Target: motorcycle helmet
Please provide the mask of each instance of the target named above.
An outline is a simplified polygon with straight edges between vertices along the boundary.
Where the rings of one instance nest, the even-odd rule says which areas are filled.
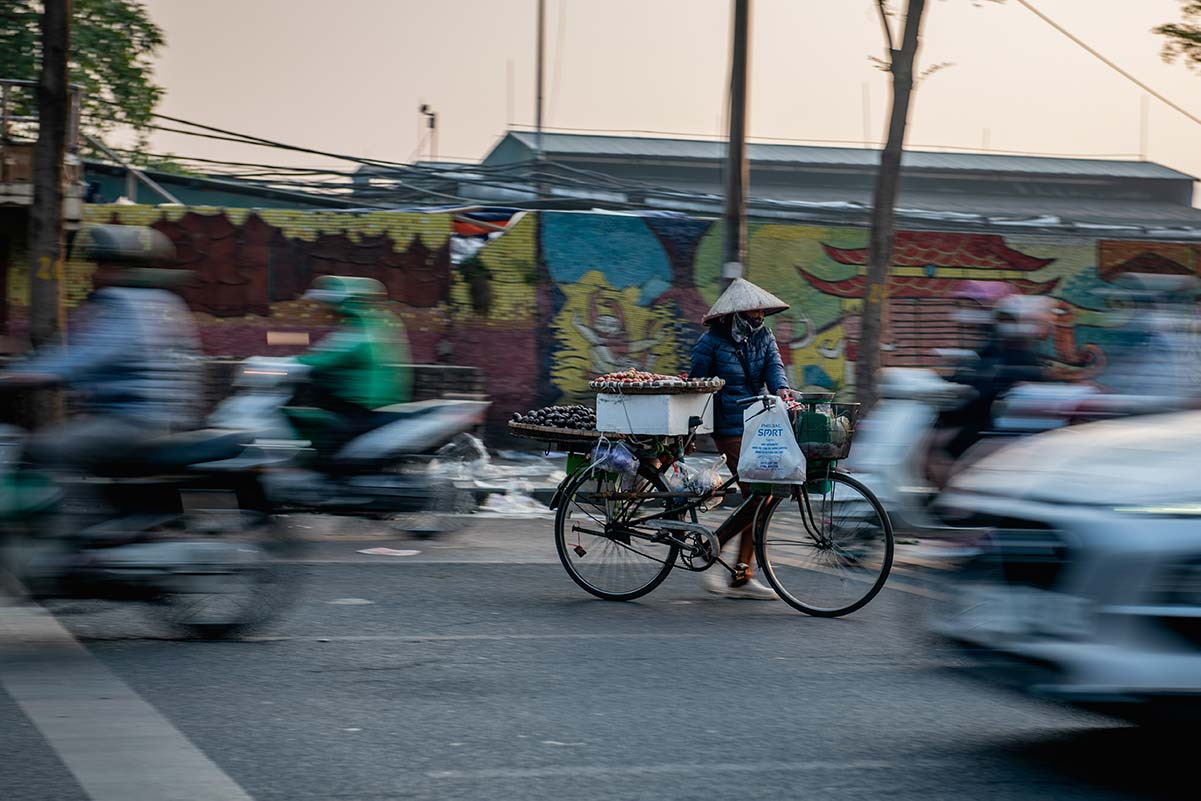
[[[187,284],[194,278],[194,272],[169,266],[176,260],[176,249],[171,240],[160,231],[145,226],[106,224],[88,225],[81,233],[78,245],[80,256],[95,263],[105,274],[105,284],[111,286],[174,289]]]
[[[957,322],[968,325],[987,325],[992,319],[991,312],[1002,300],[1015,294],[1015,290],[1007,283],[1000,281],[965,280],[959,283],[950,296],[954,299],[967,302],[952,315]]]
[[[387,290],[381,282],[373,278],[363,277],[326,275],[316,278],[303,298],[329,305],[338,310],[347,309],[357,305],[381,302],[387,299]]]

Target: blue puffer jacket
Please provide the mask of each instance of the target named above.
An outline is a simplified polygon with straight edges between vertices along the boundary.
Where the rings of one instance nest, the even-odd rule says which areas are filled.
[[[741,436],[743,429],[743,407],[737,404],[740,399],[762,394],[764,384],[772,394],[789,387],[778,346],[773,334],[764,325],[740,345],[736,345],[720,322],[704,334],[693,349],[690,376],[696,378],[718,377],[726,381],[725,387],[714,396],[714,433],[721,436]],[[754,385],[748,383],[745,372],[737,354],[740,349],[743,353]]]

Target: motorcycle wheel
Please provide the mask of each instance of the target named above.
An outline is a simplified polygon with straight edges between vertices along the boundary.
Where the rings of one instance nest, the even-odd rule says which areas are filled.
[[[393,527],[419,539],[427,539],[461,530],[467,525],[468,516],[476,506],[473,494],[458,484],[474,475],[472,465],[487,457],[487,452],[478,439],[468,434],[459,434],[439,449],[432,458],[425,460],[419,468],[410,463],[409,468],[423,470],[428,489],[418,510],[393,516],[390,521]]]
[[[303,544],[280,518],[242,512],[243,517],[253,518],[221,536],[211,538],[214,542],[233,546],[237,558],[213,564],[197,563],[194,569],[177,569],[150,608],[153,616],[186,636],[207,640],[236,638],[247,634],[271,622],[291,605],[298,593],[303,569],[293,562],[301,556]],[[196,540],[195,534],[178,533],[174,535]]]

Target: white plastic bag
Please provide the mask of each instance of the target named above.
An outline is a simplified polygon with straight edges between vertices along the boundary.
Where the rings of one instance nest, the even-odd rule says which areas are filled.
[[[744,413],[744,428],[738,467],[739,481],[787,484],[803,484],[806,478],[806,461],[793,433],[788,414],[781,400],[776,397],[750,405]]]

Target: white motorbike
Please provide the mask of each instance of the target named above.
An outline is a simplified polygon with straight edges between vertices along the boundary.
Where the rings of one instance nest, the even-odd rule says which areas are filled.
[[[234,382],[235,393],[220,403],[208,420],[211,427],[252,432],[253,456],[246,457],[271,461],[276,467],[265,475],[269,497],[279,506],[296,511],[398,518],[403,528],[418,535],[433,535],[449,528],[457,514],[469,511],[475,499],[455,481],[463,475],[462,464],[486,455],[473,433],[482,427],[490,402],[466,399],[439,399],[389,406],[375,411],[376,424],[344,445],[330,460],[317,460],[311,442],[303,438],[289,413],[297,410],[294,401],[310,370],[292,359],[254,357],[243,363]]]
[[[934,536],[955,534],[961,530],[947,525],[930,512],[930,503],[939,491],[926,477],[926,468],[940,414],[959,408],[972,397],[972,388],[943,379],[933,370],[917,368],[889,368],[881,373],[881,402],[858,427],[855,446],[845,467],[871,488],[888,511],[897,530]],[[1097,390],[1086,385],[1049,384],[1019,384],[999,402],[995,412],[995,427],[963,456],[961,464],[968,464],[1020,437],[1066,426],[1088,401],[1099,396]],[[939,355],[953,359],[971,358],[966,352],[942,351]]]

